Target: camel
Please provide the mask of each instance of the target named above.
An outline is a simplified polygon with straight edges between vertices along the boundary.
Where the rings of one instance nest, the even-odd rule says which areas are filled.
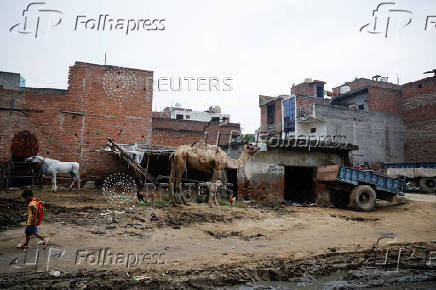
[[[238,159],[234,159],[227,156],[225,152],[218,146],[214,145],[197,144],[199,143],[191,145],[182,145],[177,148],[174,153],[170,155],[170,160],[171,170],[168,187],[171,198],[174,206],[176,206],[176,202],[174,194],[174,182],[176,183],[176,187],[181,195],[182,202],[186,205],[188,205],[182,193],[182,189],[181,180],[186,168],[192,168],[204,172],[208,172],[212,173],[212,178],[209,184],[209,206],[218,205],[216,198],[216,192],[222,181],[225,180],[225,169],[237,169],[243,167],[245,164],[260,148],[256,146],[246,144],[243,148],[243,152]]]

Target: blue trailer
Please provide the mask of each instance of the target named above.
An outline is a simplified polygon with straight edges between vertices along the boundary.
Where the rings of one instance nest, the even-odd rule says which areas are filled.
[[[377,174],[367,170],[361,170],[344,166],[343,165],[340,169],[337,179],[338,181],[355,185],[364,184],[370,185],[378,191],[384,191],[388,193],[392,193],[396,195],[405,196],[406,182],[402,179],[396,179],[388,177],[383,175]]]
[[[335,165],[318,167],[317,172],[317,180],[322,183],[326,184],[330,191],[330,199],[335,206],[341,208],[348,207],[352,207],[360,211],[372,211],[375,207],[376,199],[381,199],[391,201],[396,196],[404,196],[406,191],[406,183],[404,179],[396,179],[383,175],[374,173],[368,170],[362,170],[345,166]]]

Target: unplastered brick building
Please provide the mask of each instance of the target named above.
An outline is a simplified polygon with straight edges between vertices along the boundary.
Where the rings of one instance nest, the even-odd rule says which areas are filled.
[[[346,82],[341,86],[333,89],[334,95],[332,102],[333,105],[345,106],[354,109],[368,111],[383,112],[397,114],[401,115],[402,111],[401,104],[401,93],[402,87],[399,85],[387,82],[387,80],[378,78],[374,79],[358,78],[351,82]]]
[[[237,140],[241,133],[239,123],[229,123],[229,115],[221,114],[225,118],[215,119],[212,111],[210,121],[201,121],[172,118],[168,112],[152,112],[153,90],[152,85],[153,71],[77,62],[69,70],[68,89],[34,88],[24,87],[20,74],[0,73],[1,84],[0,89],[0,162],[4,165],[9,161],[21,162],[29,155],[16,152],[31,152],[46,157],[64,161],[75,161],[80,163],[82,177],[101,180],[112,173],[123,168],[123,163],[105,150],[108,137],[122,144],[163,145],[172,148],[180,145],[193,143],[202,140],[210,144],[226,145]],[[22,132],[27,132],[36,139],[38,151],[16,148],[14,156],[11,150],[12,140],[27,135]]]
[[[149,71],[104,65],[76,62],[69,70],[68,90],[19,87],[0,88],[0,162],[7,162],[12,159],[21,161],[27,156],[12,156],[10,151],[11,141],[16,135],[23,131],[27,131],[37,138],[39,145],[39,155],[64,161],[80,161],[82,174],[89,176],[103,177],[120,167],[120,163],[109,154],[102,151],[106,143],[106,138],[111,138],[121,143],[141,143],[150,144],[152,140],[152,88],[147,88],[146,78],[153,78],[153,72]]]
[[[436,77],[429,77],[402,85],[402,115],[404,119],[405,131],[405,149],[404,147],[405,162],[436,162]]]

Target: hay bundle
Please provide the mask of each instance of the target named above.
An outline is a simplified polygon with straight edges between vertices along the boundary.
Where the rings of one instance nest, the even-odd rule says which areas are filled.
[[[25,157],[34,156],[38,154],[39,150],[39,144],[37,139],[33,134],[28,131],[24,130],[16,134],[12,140],[10,149],[13,156],[18,156]]]

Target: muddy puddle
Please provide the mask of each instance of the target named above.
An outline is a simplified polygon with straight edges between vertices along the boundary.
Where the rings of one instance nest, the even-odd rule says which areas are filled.
[[[378,289],[436,289],[436,250],[434,243],[418,243],[416,244],[399,244],[389,248],[387,264],[379,265],[386,249],[379,249],[375,251],[370,249],[358,252],[325,254],[299,260],[287,259],[272,259],[248,263],[226,264],[214,267],[204,267],[179,269],[175,266],[171,269],[154,269],[136,268],[128,271],[119,269],[113,270],[84,269],[64,271],[60,270],[58,276],[54,276],[47,272],[26,272],[8,273],[0,275],[0,288],[16,289],[31,285],[36,288],[63,288],[68,289],[103,288],[113,288],[136,289],[140,288],[165,289],[317,289],[353,289],[357,288]],[[403,259],[396,258],[400,250],[404,255]]]
[[[354,289],[358,288],[373,289],[436,289],[436,272],[416,271],[417,272],[408,271],[383,271],[371,269],[363,269],[361,270],[335,273],[315,279],[302,279],[298,281],[265,281],[227,287],[218,288],[216,289],[247,290],[252,289],[256,290],[273,289],[302,289],[307,290],[330,289]]]

